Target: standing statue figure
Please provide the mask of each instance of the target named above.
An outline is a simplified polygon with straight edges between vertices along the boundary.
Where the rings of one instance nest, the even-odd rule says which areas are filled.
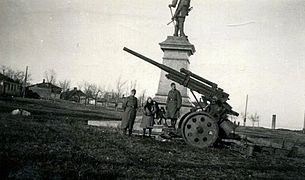
[[[190,5],[190,1],[192,0],[179,0],[179,3],[178,2],[178,0],[173,0],[171,5],[170,3],[169,6],[170,8],[175,7],[176,7],[177,3],[178,3],[178,5],[174,14],[172,17],[172,21],[175,22],[173,21],[177,22],[175,24],[174,22],[175,28],[174,36],[178,36],[178,32],[180,31],[180,36],[185,37],[186,37],[185,33],[184,32],[184,23],[186,16],[188,16],[189,11],[191,10]]]

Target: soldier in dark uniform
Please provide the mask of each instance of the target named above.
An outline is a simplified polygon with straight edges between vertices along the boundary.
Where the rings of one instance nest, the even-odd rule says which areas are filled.
[[[176,88],[176,87],[175,83],[171,83],[171,89],[168,94],[166,105],[167,115],[167,119],[171,119],[171,126],[175,128],[176,122],[178,118],[180,113],[180,109],[182,104],[182,98],[180,93]]]
[[[178,36],[178,31],[180,31],[180,36],[181,36],[185,37],[186,35],[184,33],[184,24],[186,16],[188,16],[188,12],[190,11],[190,0],[180,0],[177,7],[175,12],[172,18],[172,20],[176,22],[175,27],[175,29],[174,36]],[[178,0],[174,0],[171,2],[173,3],[169,5],[170,9],[172,7],[176,7]]]
[[[136,114],[138,106],[138,101],[136,97],[135,98],[136,90],[134,89],[132,90],[131,91],[131,95],[124,99],[124,102],[122,106],[124,111],[122,115],[122,119],[121,126],[123,130],[124,135],[126,135],[128,129],[129,134],[127,135],[131,136],[134,123],[136,116]]]

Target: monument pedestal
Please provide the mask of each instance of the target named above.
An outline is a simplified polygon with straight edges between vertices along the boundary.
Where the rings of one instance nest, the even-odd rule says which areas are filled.
[[[161,48],[164,53],[163,60],[163,64],[172,68],[178,71],[182,68],[189,69],[190,61],[189,63],[189,58],[195,51],[194,45],[190,43],[186,37],[168,36],[164,42],[159,43]],[[156,101],[162,106],[165,106],[168,93],[171,89],[170,85],[173,81],[166,78],[166,71],[161,71],[160,79],[158,87],[158,90],[154,99]],[[180,91],[182,98],[182,103],[181,114],[189,111],[192,106],[192,104],[189,98],[187,88],[177,83],[176,84],[176,88]]]

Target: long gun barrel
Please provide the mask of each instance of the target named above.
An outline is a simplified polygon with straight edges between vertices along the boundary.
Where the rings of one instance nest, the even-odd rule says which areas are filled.
[[[123,50],[155,66],[156,66],[161,69],[168,73],[166,76],[167,78],[176,82],[188,88],[193,91],[195,91],[203,95],[205,99],[209,100],[210,102],[214,101],[218,101],[222,103],[226,108],[230,114],[236,114],[233,110],[232,112],[231,106],[226,102],[229,98],[229,94],[225,93],[222,89],[217,87],[217,84],[214,83],[195,74],[188,70],[184,69],[185,68],[180,69],[180,72],[174,69],[159,63],[134,51],[125,47],[124,46]]]
[[[180,72],[176,71],[176,70],[164,65],[157,62],[153,60],[138,53],[132,50],[125,47],[124,46],[123,50],[131,54],[132,54],[137,57],[144,60],[149,63],[160,68],[161,69],[169,73],[172,73],[179,76],[180,74]]]
[[[167,78],[172,80],[199,93],[209,97],[210,99],[215,94],[219,94],[216,92],[222,89],[217,88],[217,84],[216,84],[197,75],[183,68],[179,71],[182,71],[180,72],[174,69],[159,63],[134,51],[125,47],[124,46],[123,50],[155,66],[156,66],[161,69],[168,73],[170,73],[166,75]],[[229,95],[221,91],[221,93],[227,97]],[[187,78],[191,76],[195,78],[195,79],[191,78]],[[227,99],[223,100],[226,101]]]

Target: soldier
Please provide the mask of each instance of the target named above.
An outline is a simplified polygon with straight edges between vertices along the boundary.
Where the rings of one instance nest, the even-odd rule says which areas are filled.
[[[182,98],[180,92],[176,89],[176,85],[175,83],[171,83],[171,89],[168,94],[166,105],[167,115],[167,119],[171,119],[171,126],[175,128],[176,122],[179,116],[180,112],[180,110],[182,102]]]
[[[186,16],[188,16],[188,12],[190,11],[190,0],[180,0],[177,7],[175,12],[172,18],[172,20],[176,22],[175,27],[175,29],[174,36],[178,36],[178,31],[180,31],[180,36],[186,37],[186,35],[184,33],[184,24]],[[170,3],[169,6],[170,7],[176,7],[178,0],[173,0],[171,5]]]
[[[129,134],[127,135],[131,136],[134,123],[136,116],[136,114],[138,106],[138,101],[136,97],[135,98],[136,90],[134,89],[131,90],[131,95],[124,99],[124,102],[122,106],[124,111],[122,115],[122,119],[121,126],[123,130],[124,135],[126,135],[128,129]]]

